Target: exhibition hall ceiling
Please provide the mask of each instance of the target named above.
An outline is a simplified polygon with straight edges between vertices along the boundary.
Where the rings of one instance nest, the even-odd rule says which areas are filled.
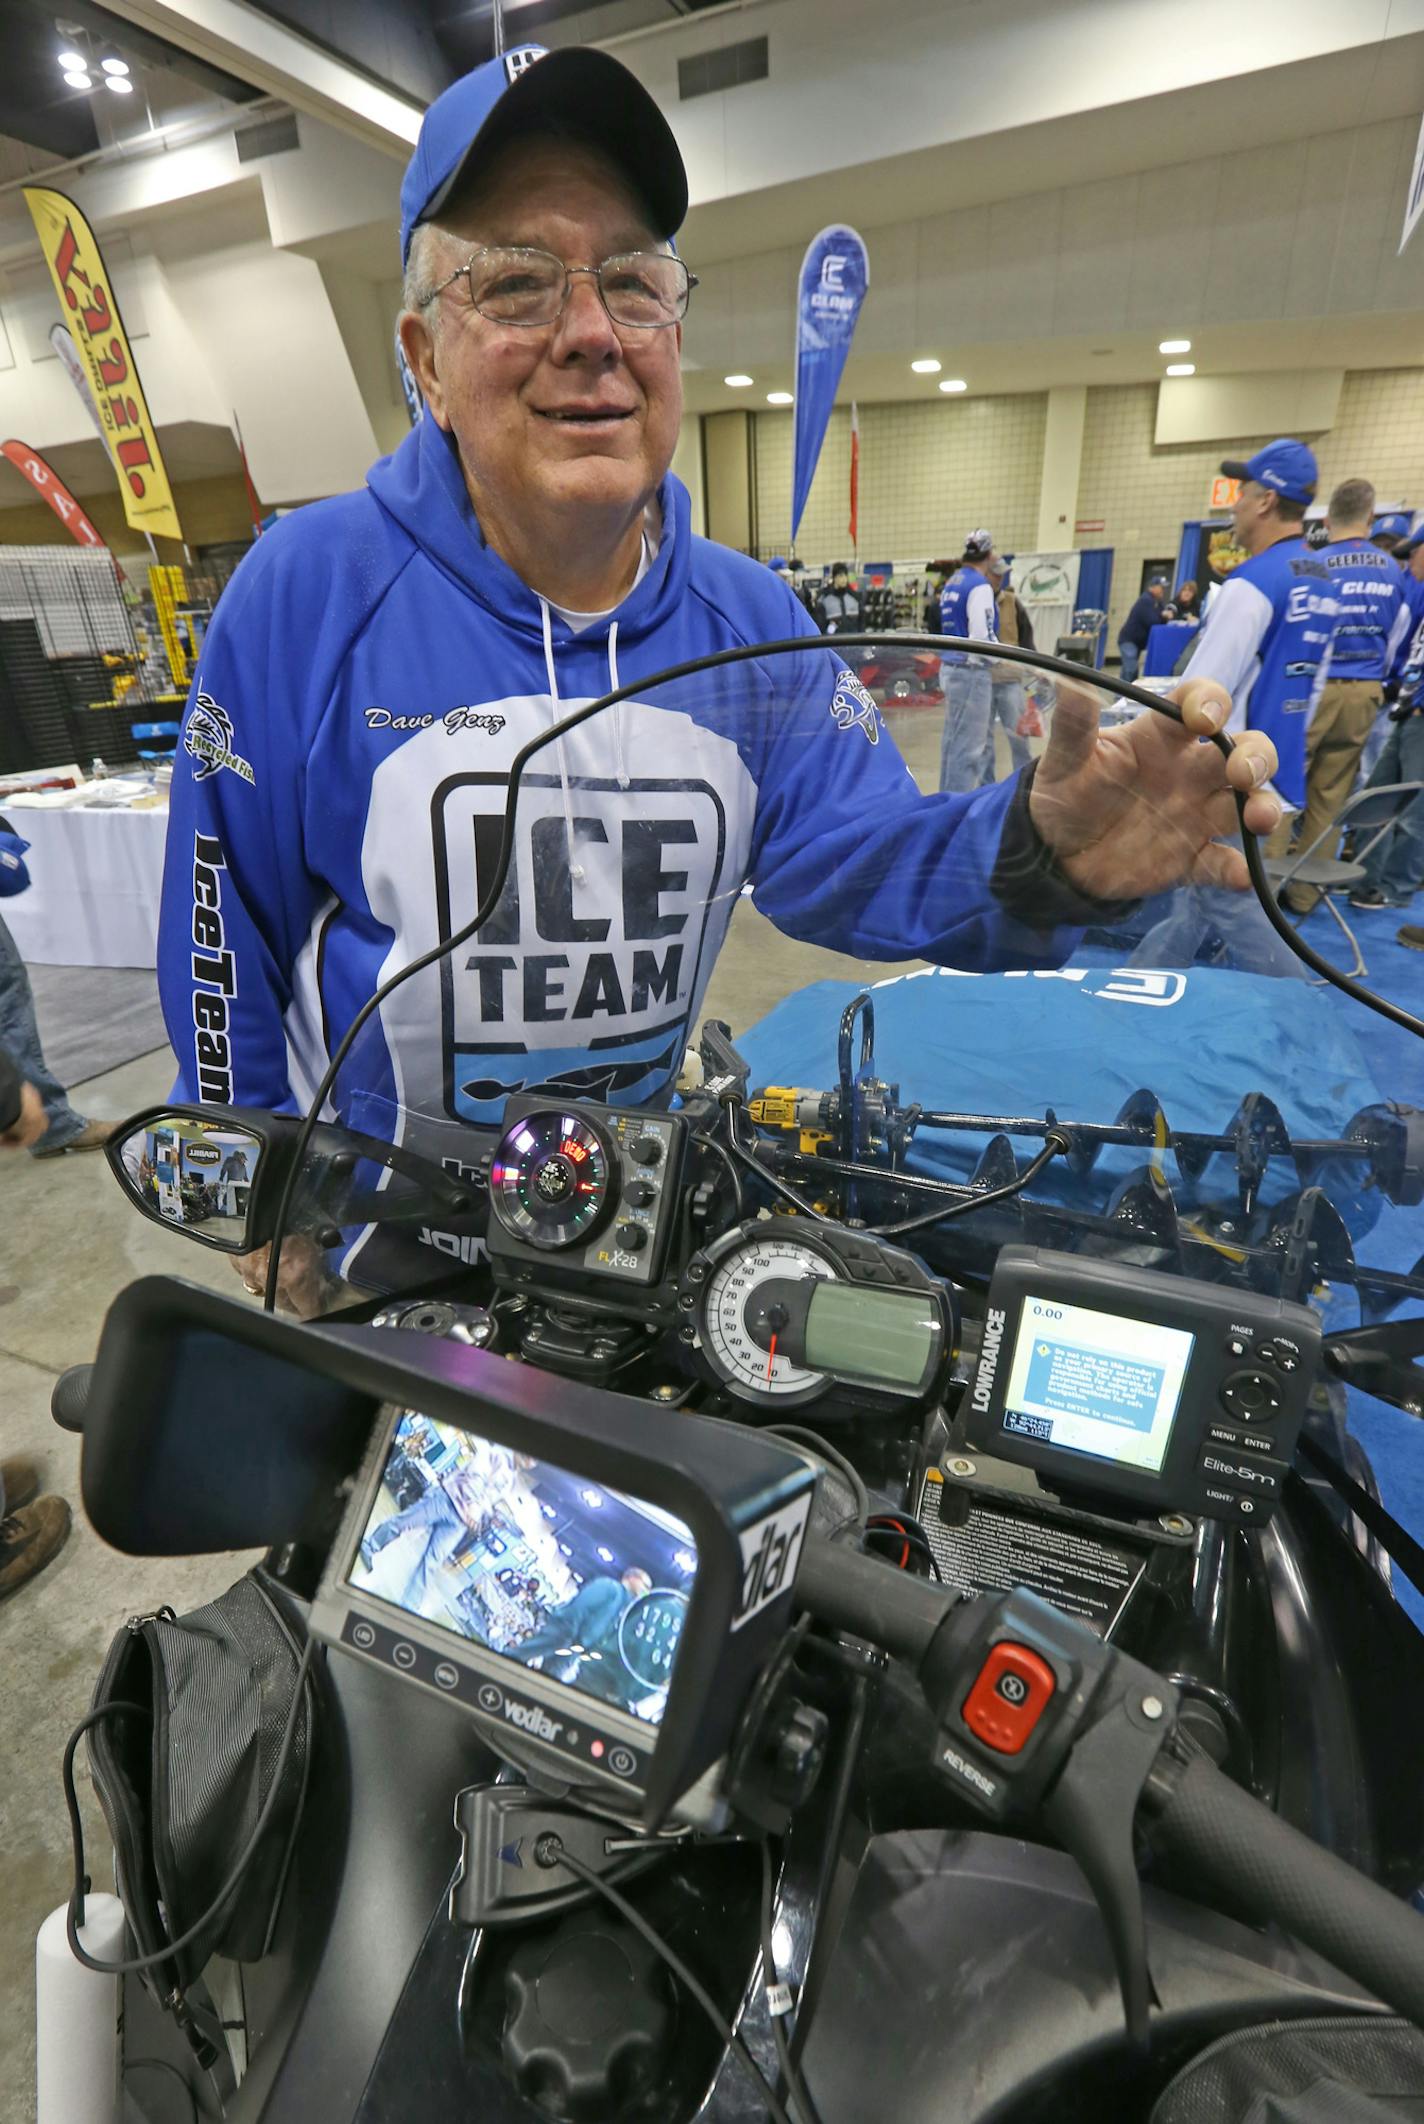
[[[74,161],[199,112],[248,103],[258,92],[244,82],[86,0],[4,0],[0,7],[0,135],[28,154],[6,155],[0,142],[0,182],[52,163]],[[79,72],[62,62],[74,58],[84,62]],[[110,77],[129,86],[109,90]],[[104,70],[105,59],[116,69],[112,77]]]

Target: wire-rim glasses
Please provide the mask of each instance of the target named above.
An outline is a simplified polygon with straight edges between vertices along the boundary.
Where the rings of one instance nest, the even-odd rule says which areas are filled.
[[[575,274],[593,277],[604,309],[614,324],[635,329],[662,329],[678,323],[686,314],[692,289],[699,283],[680,258],[668,253],[636,251],[614,254],[596,266],[569,266],[549,252],[530,247],[481,247],[433,289],[428,300],[433,300],[461,278],[466,278],[471,305],[479,314],[498,324],[528,327],[547,326],[556,322],[566,308]]]

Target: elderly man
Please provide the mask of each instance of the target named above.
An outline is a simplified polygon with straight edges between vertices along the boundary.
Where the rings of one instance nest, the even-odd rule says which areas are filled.
[[[1272,827],[1271,747],[1252,739],[1229,762],[1197,742],[1228,710],[1220,688],[1187,686],[1181,727],[1155,715],[1100,737],[1090,704],[1066,700],[1036,771],[970,797],[920,796],[863,689],[820,641],[790,590],[759,564],[691,535],[689,498],[668,471],[679,427],[681,321],[694,280],[670,246],[686,208],[686,177],[669,128],[633,75],[595,48],[512,52],[459,81],[430,108],[402,188],[403,346],[426,404],[423,418],[362,491],[296,512],[260,541],[229,586],[207,636],[174,778],[159,969],[183,1097],[285,1108],[306,1102],[342,1030],[379,982],[470,920],[489,884],[513,754],[576,706],[710,652],[806,633],[808,652],[655,687],[575,729],[535,759],[521,789],[509,889],[474,941],[404,984],[366,1030],[335,1092],[349,1124],[434,1148],[442,1128],[499,1120],[509,1090],[538,1082],[634,1101],[667,1093],[743,881],[770,920],[794,936],[856,954],[975,966],[1054,966],[1099,908],[1190,874],[1244,887],[1230,785],[1247,791],[1250,828]]]

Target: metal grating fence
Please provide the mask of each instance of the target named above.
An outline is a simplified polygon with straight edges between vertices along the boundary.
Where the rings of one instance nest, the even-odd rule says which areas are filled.
[[[55,547],[0,548],[0,775],[101,758],[110,766],[132,762],[149,749],[170,750],[171,740],[136,734],[136,727],[176,721],[183,710],[183,684],[165,642],[148,570],[123,574],[107,551],[66,550]],[[186,608],[190,640],[200,622],[201,599]],[[175,585],[164,584],[171,629]]]

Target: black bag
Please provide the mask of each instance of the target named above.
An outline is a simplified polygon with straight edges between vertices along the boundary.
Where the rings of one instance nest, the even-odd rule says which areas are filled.
[[[1400,2124],[1424,2118],[1424,2036],[1398,2018],[1360,2014],[1275,2023],[1240,2030],[1211,2044],[1173,2079],[1152,2110],[1150,2124]]]
[[[216,1600],[180,1618],[170,1609],[130,1620],[110,1648],[94,1692],[92,1711],[116,1706],[90,1728],[89,1752],[93,1782],[113,1841],[118,1891],[139,1955],[155,1954],[183,1936],[213,1905],[250,1838],[280,1771],[272,1813],[238,1884],[194,1942],[152,1973],[171,2004],[214,1953],[240,1961],[259,1960],[269,1949],[302,1810],[311,1753],[314,1697],[308,1673],[286,1763],[277,1761],[298,1684],[303,1650],[294,1625],[267,1584],[253,1572]]]

